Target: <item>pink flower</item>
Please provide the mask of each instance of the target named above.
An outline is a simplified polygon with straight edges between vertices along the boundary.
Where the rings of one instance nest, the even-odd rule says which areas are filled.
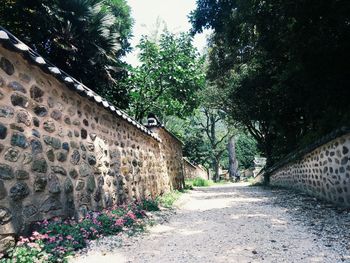
[[[34,231],[32,235],[33,236],[29,238],[32,240],[39,240],[46,239],[48,238],[48,234],[44,234],[44,235],[41,234],[36,231]]]
[[[32,248],[40,250],[40,248],[39,244],[38,244],[34,242],[30,242],[32,243],[28,243],[27,245]]]
[[[123,226],[125,221],[124,220],[120,218],[121,219],[117,219],[115,223],[116,226],[118,226],[122,227]]]
[[[70,235],[69,235],[65,238],[68,240],[74,240],[74,238]]]
[[[137,218],[135,214],[133,212],[129,211],[127,214],[127,216],[133,220],[136,220]]]
[[[21,236],[19,238],[19,242],[18,240],[17,245],[22,245],[29,242],[30,240],[27,238],[25,238]]]

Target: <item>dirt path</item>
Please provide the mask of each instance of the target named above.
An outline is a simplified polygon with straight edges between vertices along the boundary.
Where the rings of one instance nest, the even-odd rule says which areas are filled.
[[[172,216],[168,223],[152,227],[149,233],[130,239],[120,247],[116,247],[111,254],[100,251],[89,251],[86,256],[78,258],[75,262],[170,262],[272,262],[350,262],[349,251],[335,244],[331,245],[314,233],[304,224],[294,218],[293,214],[289,213],[287,208],[274,201],[275,195],[272,191],[265,190],[255,187],[250,187],[245,184],[232,184],[194,190],[189,194],[185,194],[179,201],[180,207],[176,214]],[[303,221],[310,220],[304,217]]]

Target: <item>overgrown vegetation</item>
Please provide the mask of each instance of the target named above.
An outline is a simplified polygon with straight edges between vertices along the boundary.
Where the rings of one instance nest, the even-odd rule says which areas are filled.
[[[186,179],[185,182],[186,185],[194,186],[199,187],[204,187],[212,185],[213,183],[212,181],[208,180],[198,177],[197,178],[191,179]]]
[[[175,190],[168,193],[166,193],[158,197],[157,196],[156,202],[157,200],[158,204],[166,208],[171,208],[175,202],[177,200],[178,200],[181,195],[184,191],[181,191]]]

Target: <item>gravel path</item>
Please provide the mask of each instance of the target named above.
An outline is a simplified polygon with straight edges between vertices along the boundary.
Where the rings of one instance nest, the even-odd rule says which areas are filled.
[[[350,262],[350,215],[349,211],[334,208],[303,195],[299,195],[290,191],[265,189],[257,187],[250,187],[243,183],[196,189],[182,196],[178,203],[179,208],[176,213],[171,216],[169,222],[151,227],[148,233],[135,237],[124,239],[121,247],[114,237],[105,239],[101,246],[94,246],[84,255],[71,261],[76,263],[105,262],[154,262],[158,263],[169,262],[235,262],[323,262]]]

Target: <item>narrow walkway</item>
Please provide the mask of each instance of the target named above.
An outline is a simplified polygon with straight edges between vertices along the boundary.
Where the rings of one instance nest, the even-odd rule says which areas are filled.
[[[245,184],[231,184],[207,188],[197,189],[181,197],[179,211],[165,224],[152,227],[150,232],[140,237],[132,238],[120,248],[116,248],[113,253],[103,255],[98,251],[92,251],[85,257],[76,262],[182,262],[201,262],[277,262],[350,262],[349,250],[340,252],[335,245],[330,245],[310,230],[307,225],[293,218],[293,214],[288,212],[288,208],[275,202],[275,193],[255,187],[250,187]],[[310,220],[306,218],[302,220]]]

